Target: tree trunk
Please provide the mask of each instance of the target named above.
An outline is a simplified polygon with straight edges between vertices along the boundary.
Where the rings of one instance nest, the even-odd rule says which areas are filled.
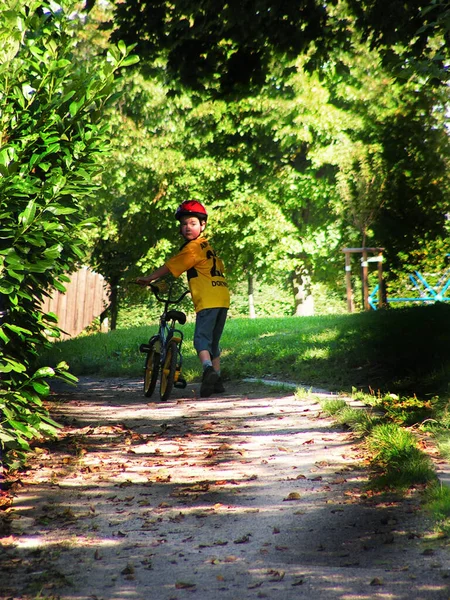
[[[293,277],[293,285],[295,305],[295,316],[314,316],[314,300],[311,291],[311,276],[309,271],[305,265],[300,265],[295,270]]]
[[[248,283],[248,296],[249,314],[249,318],[255,318],[256,316],[255,308],[254,303],[254,279],[252,274],[248,273],[247,277]]]

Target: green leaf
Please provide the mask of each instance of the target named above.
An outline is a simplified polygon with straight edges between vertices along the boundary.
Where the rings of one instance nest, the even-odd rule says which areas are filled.
[[[0,338],[5,344],[9,343],[10,339],[5,332],[3,327],[4,326],[0,327]]]
[[[124,67],[132,65],[138,63],[140,60],[139,56],[135,55],[133,55],[126,57],[122,62],[122,66],[124,66]]]
[[[20,431],[23,435],[29,439],[31,439],[35,437],[35,433],[34,428],[31,428],[25,424],[16,420],[8,419],[7,420],[7,421],[15,430]]]
[[[67,214],[72,214],[78,212],[78,208],[65,207],[58,205],[50,205],[45,208],[45,211],[49,212],[57,216]]]
[[[11,433],[7,433],[4,429],[3,430],[0,424],[0,442],[5,443],[11,442],[15,440],[16,438]]]
[[[13,371],[19,373],[23,373],[27,370],[26,369],[25,365],[14,360],[6,358],[4,358],[4,364],[0,364],[0,372],[4,372],[5,373]]]
[[[20,334],[25,334],[32,335],[32,332],[28,329],[23,328],[19,326],[7,323],[3,325],[15,333]]]
[[[19,223],[24,227],[28,227],[33,220],[35,216],[36,212],[36,204],[34,200],[30,200],[25,210],[19,216]]]
[[[32,381],[32,385],[36,392],[41,395],[44,396],[48,395],[50,389],[49,385],[45,382],[42,382]]]
[[[0,293],[7,295],[11,294],[14,290],[15,288],[13,284],[9,282],[4,281],[0,281]]]
[[[55,373],[54,369],[48,366],[39,368],[35,373],[34,372],[33,378],[44,377],[54,377]]]

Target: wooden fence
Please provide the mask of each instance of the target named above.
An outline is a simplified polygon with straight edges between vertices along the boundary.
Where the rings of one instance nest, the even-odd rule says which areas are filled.
[[[66,284],[66,294],[56,291],[53,295],[45,300],[43,306],[43,312],[54,312],[58,318],[58,325],[64,333],[60,336],[64,339],[76,336],[92,323],[95,318],[100,316],[109,303],[109,292],[108,287],[102,275],[96,273],[84,267],[72,274],[70,282]]]

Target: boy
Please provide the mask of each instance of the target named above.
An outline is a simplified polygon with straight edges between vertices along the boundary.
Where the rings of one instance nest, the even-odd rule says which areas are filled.
[[[146,277],[140,277],[135,280],[138,284],[145,285],[170,273],[175,277],[179,277],[182,273],[186,272],[196,314],[196,321],[194,335],[194,345],[203,367],[203,373],[200,393],[200,397],[208,397],[215,392],[220,393],[225,391],[220,374],[220,352],[219,343],[224,327],[230,302],[228,286],[224,276],[223,264],[203,235],[206,226],[207,212],[204,206],[196,200],[188,200],[181,203],[176,212],[175,217],[180,223],[180,232],[186,241],[178,254],[167,260],[165,264]]]

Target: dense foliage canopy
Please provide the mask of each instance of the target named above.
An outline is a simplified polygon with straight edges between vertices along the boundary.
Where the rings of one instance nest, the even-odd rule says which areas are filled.
[[[180,0],[149,2],[142,0],[126,0],[116,4],[113,39],[123,39],[130,43],[136,43],[139,54],[153,60],[159,56],[167,61],[169,76],[194,89],[207,87],[223,94],[262,85],[271,68],[271,59],[294,58],[302,54],[309,54],[309,68],[317,67],[338,48],[350,49],[355,30],[375,48],[382,52],[383,60],[401,74],[409,76],[414,68],[438,81],[447,79],[446,62],[449,58],[449,6],[444,0],[432,0],[426,8],[420,0],[393,0],[387,5],[384,0],[335,0],[325,3],[315,0],[287,0],[281,3],[273,0],[233,0],[226,2],[214,0]]]

